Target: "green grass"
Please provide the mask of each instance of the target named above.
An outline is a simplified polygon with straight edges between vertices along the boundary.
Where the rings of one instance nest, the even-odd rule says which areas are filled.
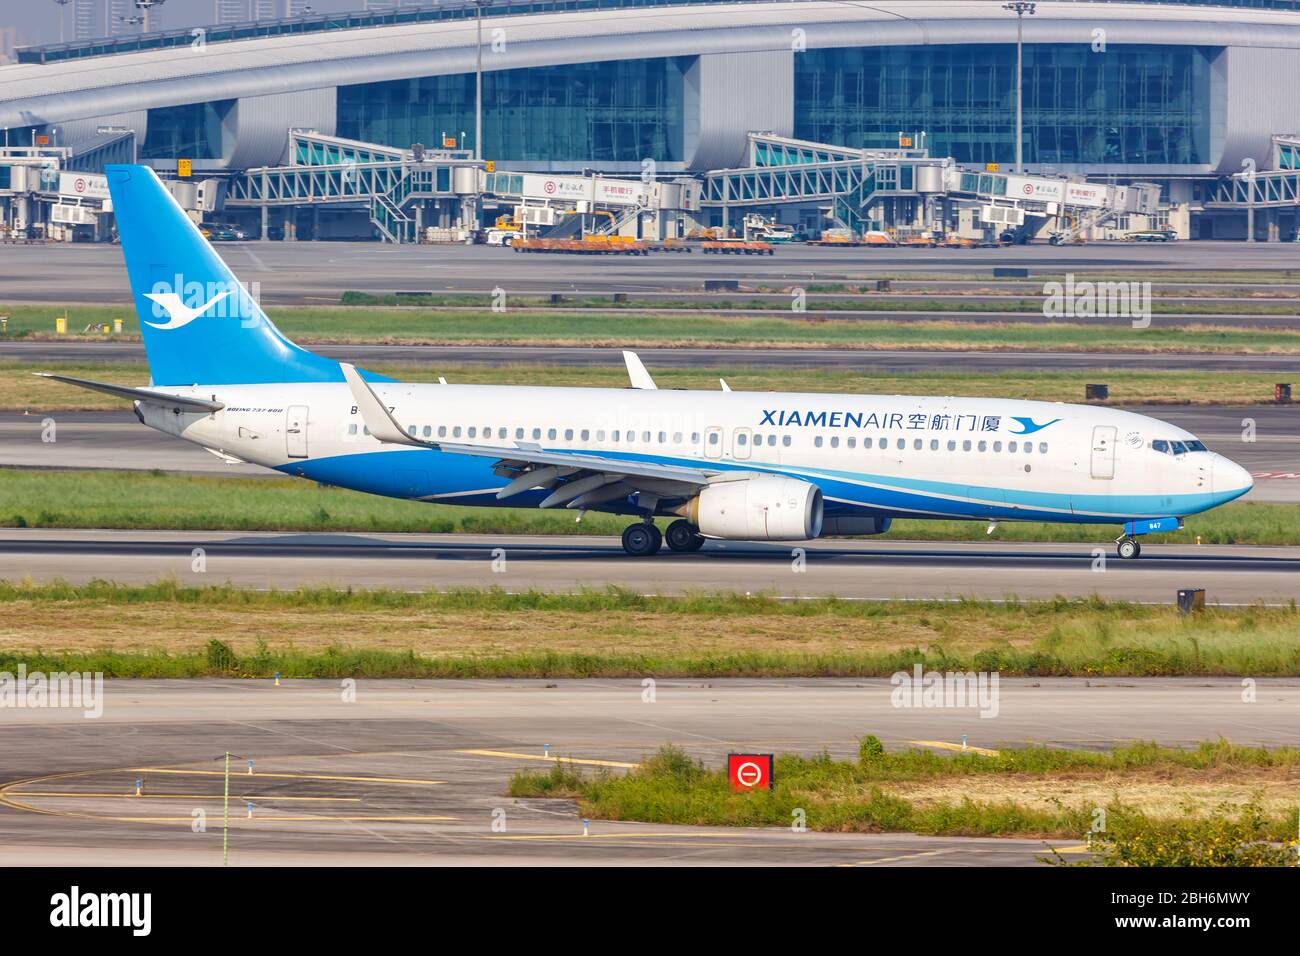
[[[737,677],[882,677],[913,668],[997,672],[1005,676],[1300,676],[1300,613],[1295,606],[1214,607],[1187,617],[1172,608],[1098,599],[1031,601],[845,601],[830,597],[785,602],[763,594],[697,593],[677,597],[639,594],[619,588],[561,593],[465,589],[417,592],[320,588],[258,592],[227,584],[196,587],[165,580],[149,585],[0,582],[0,667],[25,661],[29,668],[98,671],[117,677],[291,676],[303,678],[372,677],[376,678]],[[914,773],[929,755],[906,758],[891,754],[890,761],[909,759]]]
[[[386,498],[290,478],[213,477],[149,472],[0,469],[0,527],[186,530],[390,532],[516,534],[620,534],[628,519],[591,512],[578,524],[572,511],[468,507]],[[1182,531],[1158,536],[1160,542],[1217,544],[1300,545],[1300,504],[1233,503],[1190,518]],[[1000,525],[992,540],[1097,543],[1113,537],[1113,526],[1007,522]],[[983,521],[897,520],[889,533],[872,540],[989,541]]]
[[[1101,370],[1057,372],[1008,371],[992,372],[941,371],[917,373],[875,373],[864,355],[864,370],[820,368],[725,367],[651,370],[659,387],[717,391],[720,376],[737,390],[890,395],[899,394],[1013,398],[1030,400],[1083,402],[1086,384],[1100,380],[1110,385],[1111,404],[1271,404],[1276,381],[1291,377],[1285,372],[1256,373],[1238,372]],[[41,371],[135,386],[148,383],[148,371],[142,363],[92,363],[37,366],[26,362],[0,360],[0,408],[25,410],[128,409],[128,403],[114,397],[35,377],[32,372]],[[372,366],[374,370],[411,382],[435,381],[440,375],[457,384],[539,385],[626,388],[627,372],[613,354],[605,366],[555,367],[539,364],[493,366],[441,364]],[[1300,357],[1296,377],[1300,378]]]
[[[590,775],[561,760],[546,771],[521,770],[510,782],[506,793],[515,798],[564,797],[578,800],[582,815],[597,819],[634,820],[660,824],[787,827],[802,815],[809,829],[824,831],[891,832],[970,836],[1038,836],[1082,840],[1094,824],[1094,807],[1058,801],[1054,807],[1027,806],[1014,799],[1015,782],[1008,782],[1007,798],[992,800],[917,801],[903,796],[899,783],[952,779],[976,775],[1017,779],[1109,774],[1116,796],[1107,807],[1107,843],[1128,848],[1150,831],[1177,832],[1180,824],[1155,819],[1123,802],[1127,778],[1141,770],[1142,779],[1179,774],[1194,781],[1201,772],[1264,771],[1286,776],[1300,764],[1300,750],[1241,747],[1222,741],[1183,751],[1145,742],[1119,746],[1109,753],[1088,753],[1041,747],[1009,748],[994,758],[961,754],[942,756],[914,750],[896,754],[878,751],[871,758],[852,762],[817,756],[778,755],[772,791],[733,793],[724,772],[694,760],[678,747],[666,746],[625,775],[602,771]],[[1267,813],[1250,804],[1241,811],[1183,818],[1181,827],[1202,830],[1222,816],[1248,820],[1243,831],[1223,831],[1244,859],[1277,866],[1285,858],[1247,848],[1250,843],[1292,840],[1296,826],[1295,811]],[[1140,861],[1149,864],[1156,851],[1148,845]],[[1103,861],[1116,851],[1102,845]],[[1223,851],[1221,863],[1232,862],[1231,854]],[[1170,853],[1168,863],[1178,863],[1177,853]]]
[[[886,311],[933,310],[951,312],[951,318],[904,321],[808,318],[779,308],[770,316],[725,315],[727,309],[756,307],[761,300],[723,300],[689,313],[668,315],[594,308],[589,312],[523,311],[493,312],[486,308],[438,309],[375,307],[277,307],[271,310],[273,320],[286,335],[304,344],[327,342],[381,342],[441,344],[530,344],[565,343],[612,346],[765,346],[862,348],[1093,349],[1132,351],[1173,350],[1279,352],[1300,351],[1300,330],[1215,325],[1211,305],[1157,306],[1150,328],[1042,319],[1034,322],[980,323],[961,320],[963,311],[1041,312],[1041,306],[1031,300],[1018,300],[1020,305],[900,300],[882,302],[872,299],[851,304]],[[0,306],[10,314],[9,337],[53,336],[55,319],[65,307],[25,305]],[[125,338],[138,338],[138,325],[130,306],[67,306],[71,338],[86,339],[78,333],[89,323],[124,319]],[[1290,315],[1295,306],[1235,304],[1229,311],[1245,314]],[[1200,322],[1172,324],[1159,320],[1162,310],[1206,315]],[[114,338],[97,334],[89,338]]]

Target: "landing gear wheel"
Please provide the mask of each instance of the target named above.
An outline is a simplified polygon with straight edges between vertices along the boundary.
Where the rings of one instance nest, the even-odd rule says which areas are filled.
[[[1125,559],[1136,559],[1141,554],[1141,547],[1139,542],[1135,539],[1131,537],[1122,537],[1117,543],[1117,551],[1120,558]]]
[[[670,550],[678,552],[696,552],[703,546],[705,539],[698,532],[694,525],[682,518],[670,524],[665,533],[665,540]]]
[[[627,527],[622,534],[622,545],[625,551],[631,556],[640,557],[652,556],[660,550],[663,542],[663,535],[655,525],[647,523],[637,523]]]

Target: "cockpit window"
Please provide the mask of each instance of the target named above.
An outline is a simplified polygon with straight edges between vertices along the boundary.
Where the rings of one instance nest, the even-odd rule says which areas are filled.
[[[1173,454],[1178,455],[1185,454],[1188,450],[1186,445],[1180,441],[1173,441],[1171,444]]]
[[[1175,455],[1181,455],[1191,452],[1204,452],[1208,451],[1204,443],[1198,440],[1183,441],[1155,439],[1151,443],[1151,449],[1157,452]]]
[[[1208,450],[1204,443],[1198,440],[1187,441],[1186,443],[1188,450],[1194,452],[1204,452]]]

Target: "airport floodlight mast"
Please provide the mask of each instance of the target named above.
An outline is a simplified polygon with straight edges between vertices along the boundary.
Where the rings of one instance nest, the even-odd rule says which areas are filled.
[[[65,43],[65,33],[64,12],[66,7],[72,0],[53,0],[59,7],[59,40],[60,44]]]
[[[1022,64],[1023,42],[1023,19],[1026,14],[1031,15],[1035,13],[1036,4],[1025,0],[1003,3],[1002,9],[1017,15],[1016,63],[1016,118],[1015,173],[1023,175],[1023,133],[1022,116],[1023,94],[1023,69]]]
[[[489,5],[493,0],[472,0],[476,9],[476,83],[474,160],[482,160],[482,16],[484,7]]]

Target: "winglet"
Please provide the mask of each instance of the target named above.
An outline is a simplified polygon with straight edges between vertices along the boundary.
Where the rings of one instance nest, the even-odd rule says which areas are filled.
[[[720,378],[719,380],[722,392],[731,392],[732,390],[728,384],[726,383],[725,379]]]
[[[428,447],[431,443],[424,442],[405,432],[387,408],[351,364],[340,362],[339,366],[348,385],[364,422],[372,437],[382,442],[409,445],[420,447]]]
[[[650,375],[639,357],[635,352],[624,350],[622,353],[627,369],[631,383],[633,389],[657,390],[657,386]]]

